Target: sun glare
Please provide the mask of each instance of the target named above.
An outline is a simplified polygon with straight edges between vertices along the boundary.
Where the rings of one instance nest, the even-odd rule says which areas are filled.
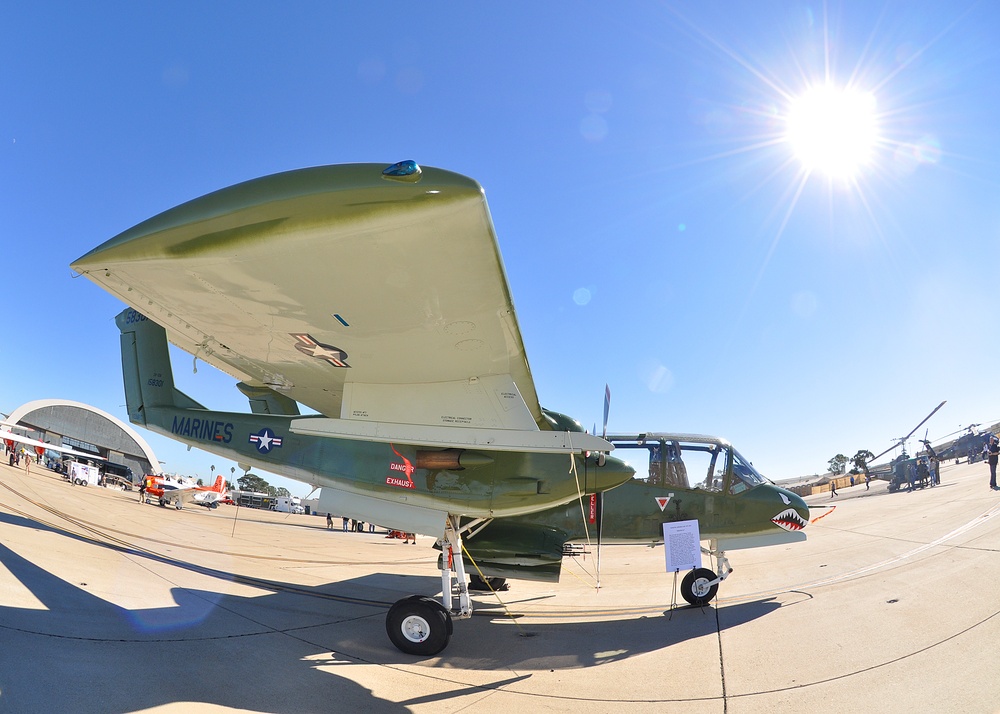
[[[878,137],[874,95],[869,93],[818,85],[792,101],[788,113],[786,137],[796,156],[808,171],[823,172],[832,178],[851,179],[871,160]]]

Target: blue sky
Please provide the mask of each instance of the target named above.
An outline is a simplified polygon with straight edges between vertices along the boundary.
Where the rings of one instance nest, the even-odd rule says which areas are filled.
[[[1000,9],[989,3],[906,2],[698,2],[661,3],[512,2],[488,6],[447,3],[15,3],[6,7],[0,35],[0,208],[5,326],[0,343],[0,412],[43,397],[85,401],[125,419],[114,316],[123,306],[85,279],[73,279],[68,263],[112,236],[183,201],[253,177],[309,165],[410,159],[470,175],[485,187],[542,404],[592,424],[601,418],[604,383],[612,385],[611,430],[680,431],[725,435],[766,475],[778,479],[823,472],[831,456],[887,448],[945,398],[949,402],[927,425],[932,440],[971,422],[1000,420],[1000,388],[992,374],[1000,340],[994,313],[1000,260],[1000,134]],[[875,98],[878,137],[869,162],[848,181],[806,171],[786,137],[790,102],[822,83],[853,86]],[[187,355],[174,361],[180,387],[214,408],[244,410],[247,404],[229,379],[204,366],[194,375]],[[232,464],[145,432],[168,470],[207,477],[211,463],[225,473]],[[308,488],[272,478],[303,496]]]

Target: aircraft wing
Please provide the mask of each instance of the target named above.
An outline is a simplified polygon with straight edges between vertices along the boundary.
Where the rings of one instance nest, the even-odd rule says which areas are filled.
[[[0,430],[0,439],[5,440],[9,440],[29,446],[36,447],[43,447],[47,449],[75,456],[102,461],[107,460],[98,456],[84,452],[78,451],[68,447],[43,442],[4,430]]]
[[[187,505],[191,503],[213,503],[219,499],[220,494],[213,491],[192,487],[169,490],[165,490],[163,498],[169,502],[178,502],[183,505]]]
[[[254,388],[274,390],[331,418],[416,425],[525,430],[545,429],[487,203],[481,186],[470,178],[440,169],[415,167],[410,174],[386,175],[384,165],[357,164],[310,168],[264,177],[212,193],[167,211],[115,237],[77,260],[72,267],[126,302],[138,312],[164,326],[171,342]]]

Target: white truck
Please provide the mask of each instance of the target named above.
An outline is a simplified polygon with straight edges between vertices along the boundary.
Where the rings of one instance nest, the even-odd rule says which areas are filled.
[[[293,497],[277,496],[272,507],[275,511],[298,514],[302,514],[306,511],[300,502],[300,497]]]

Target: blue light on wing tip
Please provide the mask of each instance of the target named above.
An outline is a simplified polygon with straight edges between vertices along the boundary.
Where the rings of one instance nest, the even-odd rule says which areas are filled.
[[[408,177],[418,175],[422,172],[419,166],[414,160],[405,160],[392,165],[382,171],[383,175],[389,177]]]

